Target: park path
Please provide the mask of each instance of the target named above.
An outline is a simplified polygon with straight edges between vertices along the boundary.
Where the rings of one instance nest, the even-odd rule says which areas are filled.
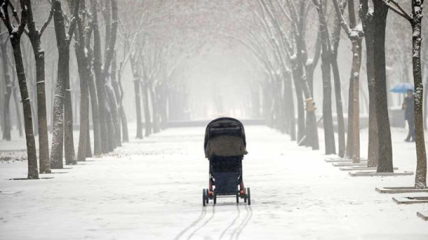
[[[252,205],[236,205],[234,198],[218,200],[217,206],[202,207],[201,198],[202,188],[207,188],[208,163],[203,154],[203,128],[170,129],[142,140],[134,140],[112,154],[61,170],[57,170],[55,174],[43,175],[54,179],[31,181],[11,181],[6,179],[26,176],[26,162],[0,162],[0,239],[177,239],[348,239],[428,239],[428,224],[416,217],[416,211],[427,210],[427,205],[405,206],[393,204],[390,195],[380,195],[374,191],[374,187],[411,185],[414,177],[386,178],[353,178],[326,163],[322,152],[296,146],[295,142],[289,141],[289,137],[263,126],[250,126],[246,129],[249,154],[243,160],[245,185],[252,189]],[[404,154],[397,161],[403,165],[409,154]]]

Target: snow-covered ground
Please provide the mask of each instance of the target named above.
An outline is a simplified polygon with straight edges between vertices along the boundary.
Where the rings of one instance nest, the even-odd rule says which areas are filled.
[[[236,205],[234,198],[219,199],[216,206],[201,207],[202,188],[207,188],[208,176],[208,163],[203,154],[203,128],[170,129],[142,140],[134,140],[108,156],[72,166],[43,177],[55,177],[51,179],[26,181],[12,181],[7,179],[26,177],[26,161],[0,161],[0,240],[29,239],[196,239],[389,239],[428,240],[428,224],[416,216],[417,211],[428,210],[428,204],[398,205],[392,201],[392,195],[383,195],[376,192],[374,187],[397,186],[413,186],[414,176],[354,178],[325,162],[323,152],[296,146],[287,136],[263,126],[246,127],[249,155],[243,160],[245,185],[252,188],[252,205]],[[415,155],[414,144],[404,142],[405,132],[395,128],[393,135],[395,166],[403,170],[415,170]],[[362,132],[362,153],[366,152],[367,132]],[[7,149],[9,144],[0,141],[0,150]],[[14,149],[21,149],[14,145]]]

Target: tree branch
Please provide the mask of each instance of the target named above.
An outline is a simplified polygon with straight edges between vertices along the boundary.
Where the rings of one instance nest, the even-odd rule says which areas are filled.
[[[6,0],[6,4],[9,5],[10,9],[11,7],[12,12],[12,16],[14,17],[18,24],[20,24],[20,20],[18,16],[18,14],[15,8],[11,2],[9,1],[11,0]]]
[[[68,31],[68,38],[67,40],[68,44],[69,44],[72,38],[77,22],[79,10],[80,2],[80,0],[76,0],[75,3],[73,15],[73,17],[70,23],[70,25]]]
[[[414,19],[394,0],[382,0],[390,9],[399,15],[406,19],[410,22]],[[380,1],[382,1],[381,0],[377,0]]]
[[[53,17],[54,9],[53,4],[50,5],[52,5],[51,8],[49,15],[47,19],[43,25],[40,30],[40,34],[39,32],[40,37],[42,36],[47,27],[50,23]]]
[[[341,25],[344,30],[347,34],[349,36],[351,36],[352,32],[351,28],[349,26],[345,20],[340,9],[339,5],[338,0],[333,0],[333,4],[338,18],[339,18],[340,22]]]
[[[17,33],[20,37],[25,30],[25,27],[28,21],[28,4],[30,4],[29,0],[20,0],[21,4],[21,19],[17,32]]]
[[[9,34],[13,32],[13,25],[11,24],[7,8],[8,4],[8,0],[0,0],[0,17],[4,23],[9,33]]]

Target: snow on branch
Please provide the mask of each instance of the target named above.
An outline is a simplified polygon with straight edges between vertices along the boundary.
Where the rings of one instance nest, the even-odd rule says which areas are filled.
[[[54,6],[52,3],[51,6],[52,4],[51,9],[49,15],[47,19],[44,23],[42,27],[41,28],[39,35],[42,36],[45,30],[51,21],[53,17],[54,10]]]
[[[412,21],[412,17],[394,0],[377,0],[379,1],[383,1],[386,5],[390,9],[399,15],[411,22]]]
[[[338,0],[333,0],[333,4],[337,15],[340,21],[340,23],[342,27],[350,39],[353,40],[361,39],[363,36],[364,34],[361,23],[360,25],[359,23],[354,29],[351,29],[347,22],[345,20],[339,6]]]

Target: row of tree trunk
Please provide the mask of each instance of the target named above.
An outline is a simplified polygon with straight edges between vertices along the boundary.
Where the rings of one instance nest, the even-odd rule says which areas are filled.
[[[52,8],[46,20],[40,29],[37,29],[33,15],[32,4],[30,0],[20,0],[18,8],[21,14],[15,14],[17,10],[11,1],[7,0],[0,1],[1,11],[0,16],[7,29],[14,57],[14,64],[19,85],[23,107],[25,132],[28,158],[28,178],[37,179],[39,173],[48,173],[53,169],[63,168],[63,157],[66,164],[75,164],[79,161],[85,161],[87,157],[92,156],[89,116],[91,109],[92,113],[92,124],[94,133],[93,148],[95,157],[111,152],[122,143],[122,136],[124,141],[129,141],[125,113],[122,106],[123,91],[120,92],[121,87],[116,78],[115,48],[118,25],[118,9],[117,0],[102,1],[88,0],[67,1],[73,15],[67,17],[60,0],[53,0],[51,4]],[[53,133],[51,149],[49,154],[45,84],[45,53],[41,45],[41,37],[53,18],[58,51],[58,68],[53,107]],[[70,47],[74,35],[75,51],[80,81],[80,130],[77,153],[75,152],[73,130],[73,114],[70,84]],[[21,47],[21,39],[24,32],[28,37],[31,43],[35,60],[37,109],[37,115],[32,113],[31,105]],[[10,140],[11,127],[9,110],[10,100],[13,94],[13,84],[7,63],[7,41],[1,41],[1,48],[6,90],[4,97],[5,101],[4,107],[3,130],[5,140]],[[105,41],[105,50],[103,55],[98,15],[101,10],[106,28]],[[33,122],[37,122],[39,141],[39,164],[37,158]],[[90,3],[90,9],[87,9],[87,3]]]
[[[393,172],[393,162],[391,132],[388,113],[388,103],[385,54],[386,19],[389,8],[410,22],[413,32],[413,72],[415,84],[415,114],[417,161],[416,180],[415,187],[425,189],[427,171],[423,124],[423,91],[421,61],[421,50],[422,0],[412,0],[412,14],[407,14],[396,1],[373,1],[373,11],[369,7],[369,0],[360,0],[360,25],[357,20],[354,0],[334,0],[335,17],[332,34],[330,36],[326,14],[329,1],[321,0],[312,0],[318,14],[318,34],[314,52],[314,58],[308,60],[305,36],[308,13],[308,2],[303,0],[297,1],[286,0],[283,4],[278,1],[258,0],[261,11],[260,21],[266,33],[266,44],[271,41],[271,49],[276,52],[273,58],[257,50],[262,48],[263,43],[251,39],[247,42],[241,41],[254,52],[253,53],[264,69],[274,69],[276,64],[284,72],[266,74],[267,79],[261,87],[263,115],[269,125],[291,135],[291,140],[296,140],[299,144],[317,149],[317,134],[313,98],[313,73],[320,54],[323,92],[323,108],[322,117],[324,129],[325,154],[337,154],[342,158],[352,159],[352,163],[360,163],[360,99],[360,77],[363,40],[365,40],[365,52],[367,56],[366,67],[369,95],[369,136],[368,167],[377,167],[377,172]],[[346,33],[352,45],[352,64],[349,83],[348,120],[347,140],[345,143],[345,132],[341,91],[341,83],[337,59],[341,28]],[[338,153],[336,149],[332,113],[332,95],[331,78],[333,74],[337,115],[338,141]],[[291,27],[291,37],[283,33],[281,19],[288,20]],[[297,107],[297,122],[295,122],[294,107]],[[291,89],[294,84],[295,96],[287,89]],[[266,23],[265,14],[269,16],[270,23]],[[281,44],[275,39],[282,37]],[[294,97],[298,100],[295,106],[293,102]],[[344,18],[346,8],[348,20]],[[297,126],[297,138],[295,130]]]

